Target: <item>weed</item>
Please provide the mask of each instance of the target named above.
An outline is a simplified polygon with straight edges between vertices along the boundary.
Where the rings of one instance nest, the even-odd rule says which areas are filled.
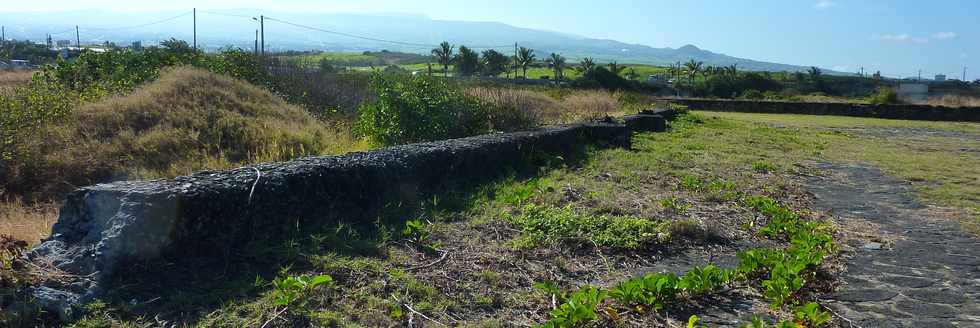
[[[522,206],[536,194],[546,192],[553,191],[554,189],[552,180],[545,178],[535,178],[529,180],[525,183],[521,184],[516,184],[502,191],[501,199],[506,203],[516,206]]]
[[[796,322],[808,327],[819,327],[824,325],[830,321],[830,314],[820,310],[819,305],[813,301],[794,309],[794,315]]]
[[[698,177],[690,175],[686,175],[682,177],[682,186],[686,189],[694,191],[699,191],[703,188],[700,180]]]
[[[583,324],[597,319],[597,306],[607,298],[607,292],[599,288],[587,285],[582,287],[577,291],[569,296],[567,301],[563,303],[557,308],[550,312],[551,320],[540,326],[544,328],[552,328],[577,327]]]
[[[660,200],[660,205],[666,210],[670,212],[679,214],[685,212],[692,207],[692,205],[683,203],[676,199],[677,198],[669,197]]]
[[[769,173],[776,172],[778,168],[776,164],[766,161],[757,161],[752,164],[753,170],[760,173]]]
[[[625,281],[610,291],[610,296],[623,304],[643,305],[654,310],[660,310],[668,303],[674,299],[678,291],[678,278],[672,274],[659,273],[657,274],[647,274],[640,278],[636,278]]]
[[[710,264],[704,267],[694,267],[683,275],[678,282],[677,287],[690,295],[694,296],[703,295],[724,285],[731,283],[733,278],[732,271],[719,268]]]
[[[525,206],[519,215],[507,215],[508,220],[522,229],[523,236],[531,247],[535,246],[543,242],[556,243],[573,240],[589,240],[600,246],[621,249],[637,249],[660,242],[667,236],[666,232],[667,224],[661,221],[651,220],[633,217],[580,215],[570,208],[557,208],[530,204]]]
[[[402,229],[402,233],[410,242],[428,252],[436,252],[439,246],[438,243],[432,242],[430,238],[431,233],[425,223],[420,217],[416,219],[406,221],[404,228]]]
[[[327,275],[322,275],[312,276],[302,275],[296,276],[278,277],[273,280],[272,285],[274,289],[272,293],[273,301],[275,305],[284,307],[297,304],[301,309],[313,290],[320,286],[329,287],[333,280],[331,276]]]

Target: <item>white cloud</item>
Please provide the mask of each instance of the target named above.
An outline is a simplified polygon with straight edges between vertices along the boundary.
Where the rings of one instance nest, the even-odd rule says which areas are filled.
[[[819,9],[828,9],[832,7],[836,6],[836,3],[830,0],[819,0],[814,4],[814,8]]]
[[[933,38],[938,39],[952,39],[957,38],[958,34],[954,32],[938,32],[933,35]]]
[[[894,42],[905,43],[927,43],[928,39],[926,38],[913,36],[907,33],[900,33],[898,34],[875,34],[870,37],[874,40]]]

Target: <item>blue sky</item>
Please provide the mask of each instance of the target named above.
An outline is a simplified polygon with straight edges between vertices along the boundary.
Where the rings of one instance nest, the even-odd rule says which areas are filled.
[[[423,14],[435,19],[478,21],[496,21],[518,26],[558,31],[591,37],[604,38],[659,47],[679,47],[689,43],[713,51],[752,59],[802,65],[815,65],[853,73],[863,67],[867,73],[879,70],[891,76],[913,76],[921,69],[925,77],[940,73],[960,78],[964,65],[968,67],[968,80],[980,78],[980,0],[942,0],[926,1],[892,0],[720,0],[709,1],[613,0],[592,1],[506,0],[484,1],[435,0],[414,1],[394,0],[330,1],[295,0],[268,1],[246,0],[213,0],[208,2],[183,0],[156,1],[104,0],[78,1],[46,0],[41,2],[20,2],[5,4],[0,11],[38,11],[84,9],[101,9],[121,11],[183,10],[192,7],[204,9],[256,8],[269,10],[306,12],[411,13]]]

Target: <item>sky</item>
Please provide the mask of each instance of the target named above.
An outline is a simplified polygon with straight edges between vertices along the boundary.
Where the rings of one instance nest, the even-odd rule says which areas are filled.
[[[331,1],[297,0],[263,1],[252,0],[166,1],[99,0],[86,1],[45,0],[36,2],[18,1],[0,5],[0,25],[4,13],[93,9],[130,12],[197,9],[208,10],[243,8],[292,12],[394,13],[421,14],[434,19],[472,21],[495,21],[521,27],[549,30],[597,38],[603,38],[658,47],[679,47],[690,43],[703,49],[738,57],[797,65],[813,65],[845,72],[857,72],[863,67],[865,72],[871,73],[879,70],[886,75],[900,77],[917,76],[921,70],[923,78],[939,74],[960,78],[966,66],[968,80],[980,79],[980,1],[972,0],[696,0],[679,1],[645,0],[562,1],[534,0],[461,1],[457,0],[335,0]]]

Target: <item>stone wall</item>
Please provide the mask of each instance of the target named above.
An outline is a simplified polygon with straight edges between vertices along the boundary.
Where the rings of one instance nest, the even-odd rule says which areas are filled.
[[[720,111],[735,112],[758,113],[803,114],[812,115],[830,115],[912,120],[980,122],[980,108],[958,108],[924,105],[875,105],[844,103],[817,103],[795,102],[736,100],[697,99],[670,99],[671,102],[687,106],[692,110]]]
[[[269,232],[300,220],[311,222],[362,220],[370,223],[378,209],[395,202],[416,203],[429,195],[456,185],[485,181],[543,156],[566,156],[587,144],[629,148],[631,131],[625,124],[595,123],[544,128],[526,132],[491,134],[465,138],[399,146],[338,156],[310,157],[287,162],[267,163],[219,172],[204,172],[168,180],[115,182],[81,188],[69,194],[51,236],[33,249],[29,256],[34,263],[55,267],[79,279],[40,286],[31,291],[41,304],[65,318],[70,318],[74,307],[102,294],[108,281],[120,266],[131,261],[188,256],[208,256],[208,250],[229,247],[259,231]],[[627,120],[632,128],[642,130],[663,130],[663,117],[637,114]]]

